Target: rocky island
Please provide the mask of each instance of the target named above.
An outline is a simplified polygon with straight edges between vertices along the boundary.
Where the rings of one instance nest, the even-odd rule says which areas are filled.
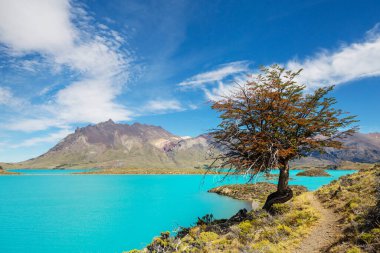
[[[305,170],[296,174],[296,176],[301,176],[318,177],[322,176],[325,177],[330,177],[331,175],[327,173],[324,169],[314,168],[315,169],[311,169]]]

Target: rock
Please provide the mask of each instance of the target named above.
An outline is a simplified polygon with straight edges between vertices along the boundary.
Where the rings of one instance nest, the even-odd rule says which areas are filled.
[[[255,201],[252,201],[252,210],[256,210],[260,209],[260,206],[259,202]]]

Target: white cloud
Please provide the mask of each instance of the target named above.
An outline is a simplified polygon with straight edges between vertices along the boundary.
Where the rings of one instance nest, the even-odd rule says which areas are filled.
[[[72,46],[76,32],[70,21],[70,2],[66,0],[0,0],[0,40],[16,52],[23,52],[36,51],[51,52]]]
[[[62,129],[62,130],[50,134],[45,137],[37,137],[28,139],[18,144],[11,145],[10,147],[12,148],[29,147],[34,146],[38,144],[45,143],[55,143],[66,137],[68,134],[72,133],[72,130],[68,129]]]
[[[11,90],[12,89],[10,89],[6,87],[0,87],[0,106],[2,105],[12,107],[18,107],[24,104],[24,103],[25,102],[20,99],[15,97]]]
[[[151,112],[156,112],[160,113],[170,111],[179,111],[184,110],[184,109],[179,101],[172,99],[170,100],[155,100],[149,101],[145,107],[144,106],[144,111]]]
[[[13,96],[10,90],[6,88],[2,87],[0,87],[0,105],[4,105],[8,103],[12,100]]]
[[[84,9],[74,5],[70,0],[16,0],[10,1],[0,0],[0,43],[6,46],[6,53],[12,57],[21,59],[23,67],[31,71],[37,63],[33,61],[26,62],[22,57],[28,55],[39,55],[39,60],[49,64],[52,72],[70,70],[74,75],[76,80],[60,90],[53,96],[53,100],[41,105],[41,111],[50,111],[50,116],[37,119],[22,118],[19,125],[10,126],[18,130],[22,123],[27,122],[31,124],[22,124],[25,130],[41,130],[61,124],[68,124],[82,122],[94,123],[111,118],[115,120],[129,120],[132,113],[116,100],[130,76],[130,66],[131,58],[129,53],[122,49],[123,38],[119,33],[101,24],[93,25],[94,21]]]
[[[201,87],[207,84],[214,83],[224,80],[232,76],[239,75],[246,73],[249,69],[248,62],[244,61],[236,61],[238,62],[233,62],[221,65],[216,69],[206,72],[198,74],[192,77],[187,79],[179,84],[179,86],[197,87]]]
[[[59,109],[58,118],[65,122],[89,122],[96,123],[105,120],[105,116],[114,120],[119,121],[129,119],[132,114],[122,106],[113,102],[113,98],[118,94],[120,86],[114,87],[110,80],[102,80],[94,79],[92,80],[85,80],[73,83],[68,87],[58,92],[56,97]]]
[[[311,57],[301,60],[291,60],[282,65],[291,70],[297,71],[302,68],[303,70],[297,80],[306,85],[309,90],[328,85],[338,85],[363,78],[380,76],[380,24],[377,24],[374,28],[367,32],[367,36],[363,41],[345,45],[334,51],[329,51],[325,50]],[[217,100],[224,96],[231,94],[235,88],[236,83],[242,84],[250,79],[247,78],[247,73],[254,75],[258,73],[258,69],[249,69],[246,61],[234,62],[225,64],[214,70],[196,75],[180,83],[179,86],[189,86],[203,90],[207,99],[213,100]]]
[[[31,119],[27,118],[25,119],[21,119],[10,122],[5,126],[5,128],[10,130],[17,131],[30,132],[44,130],[50,127],[63,127],[61,128],[68,127],[61,122],[60,123],[57,119],[47,118],[35,118]]]
[[[236,84],[247,82],[248,74],[253,71],[249,69],[249,63],[246,61],[238,61],[219,65],[216,69],[202,73],[196,75],[178,84],[179,86],[184,87],[188,87],[200,89],[204,92],[207,99],[210,100],[217,100],[224,96],[231,94],[235,88]]]
[[[297,70],[301,68],[303,69],[300,77],[300,81],[306,84],[309,88],[313,88],[328,85],[337,85],[362,78],[380,76],[380,35],[377,30],[377,25],[374,30],[370,31],[369,36],[364,41],[350,44],[341,47],[335,51],[324,51],[314,56],[301,61],[297,60],[292,60],[285,64],[288,69]]]
[[[234,82],[232,83],[228,83],[226,84],[222,82],[218,82],[218,86],[209,89],[205,88],[203,90],[205,94],[207,99],[212,101],[216,101],[222,98],[222,97],[230,95],[235,90],[236,86]]]

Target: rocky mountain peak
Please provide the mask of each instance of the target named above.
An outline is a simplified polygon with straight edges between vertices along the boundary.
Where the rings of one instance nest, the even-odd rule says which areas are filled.
[[[108,120],[104,122],[98,123],[98,125],[115,125],[115,122],[111,119]]]
[[[149,143],[161,148],[163,142],[165,143],[181,139],[159,126],[156,126],[138,123],[135,123],[131,125],[115,123],[111,118],[110,120],[93,125],[75,129],[75,133],[71,134],[64,139],[57,145],[51,149],[53,151],[71,148],[79,143],[87,145],[103,145],[110,148],[114,148],[117,146],[123,146],[126,142],[130,143],[132,141],[142,143]]]

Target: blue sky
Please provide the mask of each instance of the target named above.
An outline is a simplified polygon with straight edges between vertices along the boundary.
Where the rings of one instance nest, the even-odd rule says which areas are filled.
[[[218,125],[218,115],[210,109],[209,101],[229,92],[234,81],[244,82],[248,75],[256,73],[259,66],[277,63],[291,69],[304,69],[300,82],[305,83],[309,90],[329,84],[337,85],[334,94],[337,98],[339,107],[359,116],[361,132],[380,132],[379,102],[380,92],[380,1],[322,1],[255,1],[231,0],[209,1],[151,0],[76,1],[62,0],[47,1],[39,0],[0,0],[0,161],[7,162],[22,161],[42,154],[77,127],[112,119],[117,122],[130,123],[137,122],[159,125],[178,135],[185,136],[196,136]]]

